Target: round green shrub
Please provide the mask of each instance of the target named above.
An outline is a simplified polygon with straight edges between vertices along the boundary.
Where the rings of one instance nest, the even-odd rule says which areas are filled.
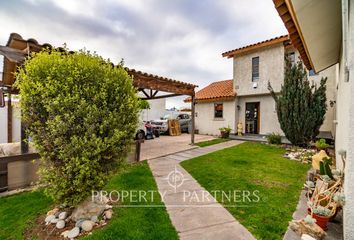
[[[41,156],[43,163],[40,171],[42,180],[47,184],[46,193],[59,203],[70,205],[76,205],[89,195],[92,190],[100,190],[125,159],[135,133],[138,119],[139,101],[130,76],[121,66],[113,67],[111,63],[94,54],[86,51],[81,51],[71,54],[54,50],[46,50],[31,56],[22,66],[17,73],[17,86],[20,90],[20,97],[22,118],[28,127],[28,132]]]

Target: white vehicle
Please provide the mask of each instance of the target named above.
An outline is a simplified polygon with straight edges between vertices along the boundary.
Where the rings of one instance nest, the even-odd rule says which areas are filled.
[[[146,134],[146,132],[145,121],[140,120],[139,123],[135,137],[136,140],[140,140],[145,138]]]
[[[166,133],[168,130],[168,120],[171,119],[175,119],[179,120],[180,125],[182,133],[183,132],[189,132],[189,128],[191,121],[191,117],[189,113],[177,112],[173,113],[170,113],[165,115],[163,118],[156,120],[151,121],[151,123],[154,129],[159,131],[161,133]]]

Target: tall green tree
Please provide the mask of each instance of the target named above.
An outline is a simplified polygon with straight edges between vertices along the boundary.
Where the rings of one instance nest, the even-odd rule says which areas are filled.
[[[112,174],[125,159],[131,143],[135,134],[138,121],[139,101],[131,78],[121,65],[113,67],[111,63],[94,54],[85,51],[81,51],[70,54],[54,50],[46,50],[34,55],[26,61],[17,74],[17,85],[20,90],[22,120],[28,125],[28,133],[32,138],[43,160],[41,171],[42,180],[47,184],[46,192],[58,202],[70,205],[75,205],[91,194],[91,190],[101,190]]]
[[[319,130],[324,120],[327,108],[326,99],[326,84],[327,78],[321,78],[320,85],[316,86],[314,83],[310,83],[307,77],[307,73],[303,66],[302,62],[300,61],[293,65],[286,59],[286,64],[284,78],[284,82],[279,93],[279,94],[274,91],[270,83],[268,83],[268,88],[276,103],[277,114],[280,126],[288,140],[293,144],[299,146],[305,146],[319,134]]]

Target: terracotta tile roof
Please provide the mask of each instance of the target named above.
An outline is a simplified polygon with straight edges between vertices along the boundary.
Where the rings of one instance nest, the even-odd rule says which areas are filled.
[[[233,80],[224,80],[222,81],[214,82],[206,87],[198,91],[195,96],[197,102],[200,101],[204,101],[223,100],[231,100],[235,98],[236,97],[236,93],[233,89]],[[186,102],[190,102],[191,100],[190,96],[188,98],[184,100]]]
[[[289,36],[287,35],[283,35],[274,38],[259,42],[252,44],[239,48],[222,53],[222,56],[225,57],[231,58],[238,54],[244,53],[249,51],[264,47],[289,40]]]

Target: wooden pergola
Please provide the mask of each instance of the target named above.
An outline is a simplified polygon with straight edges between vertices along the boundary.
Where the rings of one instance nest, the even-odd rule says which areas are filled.
[[[131,75],[133,79],[133,84],[139,91],[143,93],[144,97],[141,98],[147,100],[165,98],[186,95],[190,96],[192,100],[191,103],[191,144],[195,144],[195,91],[196,85],[191,84],[167,78],[138,71],[134,69],[125,68],[129,75]],[[159,92],[164,92],[163,95],[158,95]]]
[[[13,87],[15,80],[14,73],[19,65],[20,66],[26,58],[31,52],[38,52],[47,47],[52,48],[51,44],[40,44],[34,39],[25,40],[18,33],[11,33],[6,46],[0,46],[0,54],[4,56],[4,61],[2,81],[0,81],[0,108],[4,103],[4,93],[8,95],[7,99],[8,111],[8,142],[12,142],[12,117],[11,94],[19,94],[19,90]],[[191,127],[191,143],[194,144],[195,122],[195,91],[196,85],[191,84],[151,74],[131,69],[126,67],[125,70],[132,76],[133,84],[144,96],[142,99],[156,99],[172,97],[183,95],[187,95],[191,97],[192,120]],[[24,140],[24,131],[21,129],[21,140]]]

